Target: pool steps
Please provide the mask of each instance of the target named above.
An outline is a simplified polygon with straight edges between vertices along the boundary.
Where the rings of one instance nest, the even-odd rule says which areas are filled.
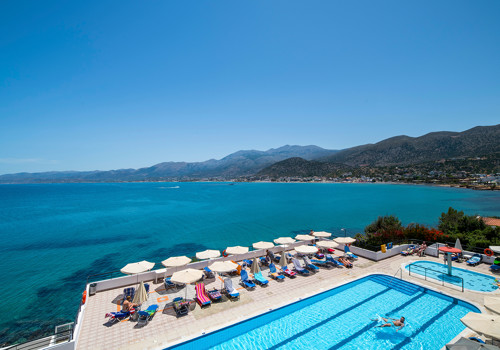
[[[371,280],[387,287],[393,289],[410,296],[414,295],[417,293],[426,291],[423,288],[395,277],[384,275],[373,275],[369,277]]]

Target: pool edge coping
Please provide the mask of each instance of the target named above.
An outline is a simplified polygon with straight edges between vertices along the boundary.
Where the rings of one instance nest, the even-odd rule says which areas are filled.
[[[477,293],[480,295],[487,296],[500,296],[500,295],[497,295],[500,290],[500,288],[494,291],[486,292],[469,289],[464,287],[464,292],[462,293],[468,292]],[[409,272],[406,268],[406,266],[416,262],[429,262],[436,263],[436,262],[428,260],[410,260],[410,261],[403,263],[401,263],[401,269],[405,274],[405,275],[409,276]],[[472,271],[473,272],[477,274],[482,274],[486,276],[489,276],[485,274],[484,273]],[[456,268],[468,271],[470,271],[469,270],[458,267]],[[443,292],[437,291],[438,292],[442,294],[443,294]],[[485,310],[484,307],[483,308],[479,308]],[[453,291],[454,289],[449,288]],[[434,288],[430,288],[428,289],[432,289]],[[437,279],[433,279],[436,280],[437,282]],[[460,290],[455,290],[458,291]],[[468,302],[471,303],[473,302]]]
[[[241,323],[256,317],[267,314],[281,308],[291,305],[295,303],[315,296],[320,294],[370,276],[375,275],[384,275],[390,277],[398,277],[382,272],[372,272],[363,274],[352,280],[343,281],[339,284],[335,284],[330,288],[320,288],[299,298],[295,298],[277,306],[272,308],[268,308],[267,311],[248,314],[244,316],[237,318],[236,321],[228,322],[214,328],[202,329],[194,335],[185,337],[166,345],[154,348],[154,350],[164,350],[193,340],[200,337],[205,336],[236,324]],[[481,313],[485,313],[486,309],[479,306],[474,302],[466,300],[446,294],[442,291],[437,290],[411,281],[404,281],[406,282],[414,284],[432,291],[461,301],[472,305],[479,309]],[[460,337],[465,331],[474,332],[467,327],[449,342],[451,343]],[[446,345],[440,349],[446,349]]]

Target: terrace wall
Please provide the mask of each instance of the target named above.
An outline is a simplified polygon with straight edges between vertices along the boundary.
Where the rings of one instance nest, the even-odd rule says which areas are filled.
[[[149,271],[141,274],[126,276],[94,282],[92,282],[97,284],[96,289],[97,292],[122,287],[141,282],[152,281],[165,276],[170,276],[177,271],[185,268],[202,269],[212,264],[217,261],[225,261],[237,259],[239,261],[246,259],[252,259],[256,257],[265,256],[266,254],[266,250],[254,250],[247,253],[236,256],[221,257],[219,258],[194,262],[182,267],[166,268]],[[287,251],[292,250],[297,246],[305,244],[304,242],[296,242],[286,246],[276,246],[270,249],[273,253],[278,254],[284,249]]]

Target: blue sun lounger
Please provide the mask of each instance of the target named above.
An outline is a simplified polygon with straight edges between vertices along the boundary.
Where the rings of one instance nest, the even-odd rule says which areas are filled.
[[[261,272],[260,271],[256,273],[254,273],[254,279],[259,285],[263,286],[268,285],[269,281],[265,278],[263,276]]]
[[[466,262],[468,265],[475,266],[479,264],[482,260],[482,255],[477,253],[476,253]]]
[[[271,262],[276,262],[277,264],[280,260],[280,258],[274,255],[275,254],[271,251],[269,251],[269,254],[268,252],[270,259],[271,257]]]
[[[215,276],[212,270],[208,267],[204,267],[204,271],[206,279],[207,278],[215,278]]]
[[[276,268],[274,264],[271,263],[269,266],[269,271],[270,269],[269,276],[272,278],[278,281],[284,281],[285,278],[286,277],[278,273]]]
[[[358,258],[358,256],[354,255],[350,250],[349,246],[347,245],[345,245],[344,250],[346,257],[347,257],[351,259],[357,260]]]
[[[490,270],[493,272],[499,272],[500,270],[500,265],[499,265],[494,264],[490,266]]]
[[[240,283],[243,287],[247,288],[252,289],[256,287],[255,283],[254,283],[250,280],[247,272],[245,271],[247,270],[241,270],[240,276],[241,278]]]
[[[296,271],[300,274],[305,275],[309,275],[310,273],[309,271],[303,268],[299,261],[295,258],[292,261],[292,262],[294,266],[295,271]]]
[[[334,266],[339,267],[344,267],[344,264],[337,260],[333,258],[334,257],[330,254],[327,254],[326,257],[326,261],[332,263]]]
[[[129,287],[131,288],[125,288],[123,291],[123,300],[124,300],[129,296],[133,299],[135,295],[135,288],[133,287]]]
[[[248,259],[244,259],[243,261],[245,266],[251,267],[253,263],[253,261]]]
[[[316,272],[319,270],[319,267],[315,265],[311,262],[307,256],[304,256],[303,260],[305,264],[306,269],[310,270],[310,271],[315,273]]]
[[[317,265],[315,266],[327,267],[332,265],[334,264],[330,264],[326,261],[321,260],[311,259],[312,264]]]
[[[143,325],[143,326],[147,325],[148,322],[152,320],[157,311],[159,307],[158,305],[154,304],[149,306],[146,310],[138,312],[138,325]]]

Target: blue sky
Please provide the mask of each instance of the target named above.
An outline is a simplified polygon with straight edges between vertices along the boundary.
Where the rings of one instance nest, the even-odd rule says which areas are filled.
[[[0,174],[25,171],[117,169],[149,166],[164,161],[199,161],[221,157],[241,149],[269,149],[287,144],[316,145],[331,149],[339,149],[378,141],[396,135],[418,136],[435,130],[462,131],[477,125],[495,125],[500,121],[500,1],[280,1],[65,1],[34,1],[10,0],[0,2]]]

